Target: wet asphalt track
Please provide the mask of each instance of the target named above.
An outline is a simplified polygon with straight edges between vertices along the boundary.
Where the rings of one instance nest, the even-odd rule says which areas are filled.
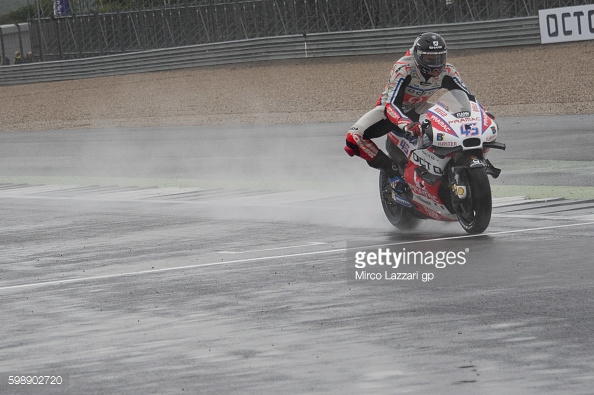
[[[376,192],[376,172],[342,153],[342,139],[348,124],[229,128],[22,132],[0,132],[0,268],[1,326],[0,393],[159,393],[301,393],[588,394],[594,387],[594,307],[593,270],[594,200],[545,200],[497,199],[491,224],[485,235],[468,238],[457,224],[425,223],[417,232],[395,232],[384,219]],[[501,138],[510,148],[490,157],[504,172],[494,185],[593,186],[592,155],[594,117],[501,119]],[[346,280],[353,262],[344,247],[354,242],[366,245],[390,245],[394,248],[468,251],[466,265],[449,272],[436,270],[436,282],[379,285]],[[7,386],[8,375],[54,375],[65,376],[68,386]],[[557,130],[568,138],[560,145]]]

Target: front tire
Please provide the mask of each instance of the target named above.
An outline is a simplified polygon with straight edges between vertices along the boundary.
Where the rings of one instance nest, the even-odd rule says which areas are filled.
[[[401,230],[411,230],[417,227],[420,220],[414,216],[412,208],[407,207],[397,203],[393,199],[391,194],[392,190],[388,178],[383,171],[380,171],[379,182],[380,196],[383,210],[387,218],[392,225]]]
[[[459,222],[466,232],[470,234],[480,234],[486,230],[490,222],[492,210],[492,197],[490,185],[485,168],[469,168],[463,169],[460,173],[460,178],[462,185],[465,185],[467,189],[467,195],[465,199],[459,199],[453,191],[453,202]]]

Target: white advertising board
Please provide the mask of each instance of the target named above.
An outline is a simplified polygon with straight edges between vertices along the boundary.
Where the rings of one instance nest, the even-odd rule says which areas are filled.
[[[594,40],[594,4],[588,5],[539,10],[539,24],[542,44],[587,40]]]

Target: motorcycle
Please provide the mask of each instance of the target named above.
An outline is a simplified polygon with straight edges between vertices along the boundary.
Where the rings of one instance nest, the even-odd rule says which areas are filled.
[[[398,229],[411,230],[423,219],[431,219],[450,222],[458,221],[468,234],[480,234],[486,230],[490,222],[492,210],[492,196],[488,175],[497,178],[502,171],[494,167],[485,156],[490,148],[505,150],[505,144],[496,142],[498,126],[477,102],[470,101],[462,90],[452,90],[444,94],[421,118],[422,132],[421,137],[412,137],[399,130],[390,132],[386,141],[386,151],[398,165],[406,185],[401,194],[394,191],[385,172],[380,172],[379,186],[382,206],[387,219]]]

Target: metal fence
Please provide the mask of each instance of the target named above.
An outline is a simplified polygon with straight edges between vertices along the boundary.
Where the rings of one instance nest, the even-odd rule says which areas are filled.
[[[31,50],[29,36],[29,25],[25,23],[19,23],[21,24],[3,25],[0,26],[0,65],[6,65],[13,64],[15,60],[15,55],[17,51],[24,57]]]
[[[0,86],[28,83],[85,78],[152,71],[158,71],[192,67],[284,59],[298,59],[318,57],[379,54],[389,53],[393,54],[404,53],[419,32],[430,30],[444,34],[451,49],[496,47],[501,46],[540,44],[540,35],[538,17],[527,17],[503,20],[442,25],[429,25],[410,27],[326,33],[314,33],[306,35],[292,35],[196,45],[176,48],[151,50],[138,52],[87,58],[44,62],[4,67],[0,71]]]
[[[79,0],[73,3],[66,15],[57,15],[53,3],[36,0],[37,13],[30,21],[31,46],[36,60],[52,60],[73,59],[210,43],[267,37],[425,25],[432,24],[446,24],[532,16],[538,15],[538,9],[589,4],[593,1],[575,0],[332,0]]]

